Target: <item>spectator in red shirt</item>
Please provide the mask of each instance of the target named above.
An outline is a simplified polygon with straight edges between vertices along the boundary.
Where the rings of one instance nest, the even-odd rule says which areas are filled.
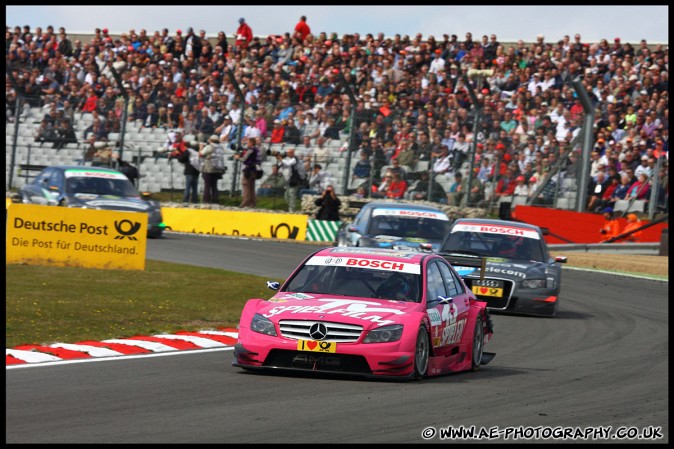
[[[581,118],[583,113],[583,107],[581,103],[580,99],[576,98],[573,105],[571,106],[570,111],[570,119],[572,120]]]
[[[82,112],[88,112],[90,113],[97,109],[98,103],[98,97],[91,86],[87,91],[87,97],[82,107]]]
[[[306,22],[306,16],[302,15],[299,21],[296,25],[294,30],[295,32],[295,36],[299,38],[303,42],[306,38],[311,32],[310,28]]]
[[[508,168],[503,176],[499,180],[496,187],[495,191],[495,195],[499,197],[509,196],[512,195],[515,189],[517,182],[512,170],[513,169]]]
[[[187,150],[187,143],[183,140],[183,136],[181,131],[176,131],[173,140],[169,144],[169,152],[170,150],[169,157],[172,158],[177,158],[183,153]]]
[[[246,23],[244,18],[239,18],[239,26],[236,31],[235,48],[238,53],[242,48],[247,48],[253,38],[252,28]]]
[[[274,122],[270,140],[272,144],[277,143],[283,143],[284,140],[285,128],[286,127],[282,126],[281,120],[276,119]]]
[[[620,182],[619,178],[616,176],[609,178],[609,185],[604,191],[602,195],[601,199],[598,204],[593,211],[603,210],[610,204],[613,194]]]
[[[392,171],[392,181],[390,186],[386,193],[387,198],[397,199],[401,199],[403,198],[408,186],[406,181],[401,177],[401,173],[398,171]]]

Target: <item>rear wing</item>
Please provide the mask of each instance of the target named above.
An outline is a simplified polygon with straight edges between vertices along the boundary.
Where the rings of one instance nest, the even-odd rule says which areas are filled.
[[[484,279],[484,275],[486,266],[486,258],[478,256],[464,255],[449,253],[440,253],[439,255],[449,262],[452,266],[461,267],[474,267],[480,269],[480,279]]]

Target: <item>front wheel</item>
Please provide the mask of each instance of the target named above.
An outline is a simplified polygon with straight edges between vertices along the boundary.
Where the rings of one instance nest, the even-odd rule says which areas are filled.
[[[430,346],[428,335],[424,326],[420,326],[416,343],[414,365],[414,377],[418,380],[423,378],[427,374]]]
[[[472,345],[472,363],[471,370],[475,371],[479,370],[480,365],[484,348],[484,335],[483,320],[479,315],[476,320]]]

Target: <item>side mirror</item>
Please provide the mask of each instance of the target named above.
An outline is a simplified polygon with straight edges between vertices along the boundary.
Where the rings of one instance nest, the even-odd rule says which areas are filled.
[[[432,251],[432,244],[428,243],[420,243],[419,246],[420,249],[426,251]]]
[[[280,283],[279,282],[271,281],[267,281],[267,286],[269,289],[277,291],[280,287]]]
[[[567,263],[567,257],[565,256],[556,256],[555,258],[555,262],[560,263]]]
[[[350,232],[358,232],[358,230],[355,226],[351,225],[349,226],[348,226],[347,230]]]

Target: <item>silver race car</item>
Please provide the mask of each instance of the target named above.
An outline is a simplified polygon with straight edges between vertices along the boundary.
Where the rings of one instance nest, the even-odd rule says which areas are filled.
[[[109,210],[139,212],[148,214],[148,237],[155,238],[162,236],[165,227],[159,202],[141,195],[125,175],[118,171],[110,168],[83,166],[48,166],[34,178],[32,182],[23,186],[13,201],[22,203]]]
[[[455,220],[438,253],[451,263],[467,285],[478,299],[486,302],[489,310],[541,316],[553,316],[558,312],[561,281],[561,263],[566,263],[566,257],[560,256],[553,258],[549,255],[543,232],[539,227],[524,223],[491,219],[464,218]]]
[[[384,202],[372,202],[363,206],[352,223],[344,223],[337,232],[336,239],[336,246],[376,247],[381,248],[419,250],[438,250],[443,238],[449,230],[450,219],[442,210],[428,206],[404,203]]]

